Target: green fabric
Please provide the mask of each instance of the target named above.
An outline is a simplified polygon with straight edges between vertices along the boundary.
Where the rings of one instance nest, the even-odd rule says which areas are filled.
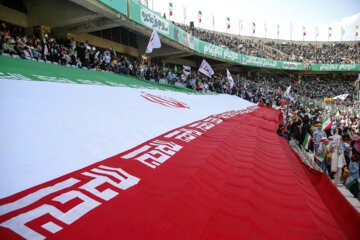
[[[26,80],[43,81],[84,84],[95,85],[102,85],[122,87],[143,88],[164,90],[198,94],[198,92],[184,87],[159,83],[152,82],[125,75],[121,75],[112,73],[92,71],[90,70],[44,63],[2,56],[0,56],[0,79]]]

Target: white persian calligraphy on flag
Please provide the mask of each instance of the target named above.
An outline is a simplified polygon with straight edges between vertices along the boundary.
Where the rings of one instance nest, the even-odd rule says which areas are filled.
[[[190,109],[190,108],[187,104],[167,96],[157,96],[149,93],[143,92],[141,92],[141,96],[146,99],[154,103],[157,103],[167,107],[176,108],[186,108]]]

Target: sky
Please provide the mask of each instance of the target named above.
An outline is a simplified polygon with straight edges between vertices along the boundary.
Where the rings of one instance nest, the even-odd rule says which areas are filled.
[[[254,37],[265,37],[265,23],[267,29],[266,34],[266,38],[272,38],[277,39],[277,25],[280,25],[279,34],[279,39],[291,40],[320,41],[328,41],[328,27],[331,26],[332,30],[332,35],[329,41],[351,41],[355,40],[355,26],[360,26],[360,0],[270,0],[244,0],[242,1],[228,0],[148,0],[148,4],[149,8],[161,13],[165,13],[169,17],[169,2],[173,3],[173,16],[169,19],[178,22],[184,23],[184,6],[186,9],[187,17],[186,24],[193,20],[197,28],[198,26],[198,10],[202,10],[202,21],[200,28],[213,29],[212,19],[214,15],[215,23],[213,30],[238,34],[252,36],[252,21],[256,24]],[[230,29],[226,30],[226,17],[230,17]],[[315,28],[319,27],[319,36],[315,37]],[[239,20],[242,19],[242,29],[239,29]],[[303,40],[303,27],[305,27],[306,35]],[[290,34],[290,26],[291,22],[293,26],[292,34]],[[341,38],[341,27],[345,32]],[[360,32],[359,35],[356,40],[360,40]]]

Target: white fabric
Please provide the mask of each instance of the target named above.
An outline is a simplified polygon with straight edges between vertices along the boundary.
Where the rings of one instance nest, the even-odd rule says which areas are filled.
[[[210,79],[211,77],[214,73],[214,72],[210,65],[207,63],[205,59],[203,59],[202,63],[199,69],[199,73],[200,72],[209,77]]]
[[[255,105],[236,96],[226,95],[204,95],[190,94],[178,92],[106,86],[58,83],[35,81],[27,81],[0,79],[0,130],[1,134],[0,143],[0,199],[82,168],[120,153],[166,132],[204,118],[210,115],[232,110],[242,109]],[[190,108],[172,108],[148,101],[142,95],[142,91],[153,95],[169,97],[187,104]]]
[[[146,51],[146,53],[150,53],[152,52],[154,48],[161,48],[161,43],[158,35],[155,28],[154,28],[148,44]]]
[[[286,98],[288,98],[292,100],[294,99],[290,96],[291,86],[289,86],[284,94]]]
[[[232,88],[234,84],[233,78],[232,77],[228,69],[227,70],[227,78],[230,84],[230,88]]]
[[[337,96],[332,98],[332,99],[336,99],[345,100],[349,94],[341,94],[343,95],[339,95]]]

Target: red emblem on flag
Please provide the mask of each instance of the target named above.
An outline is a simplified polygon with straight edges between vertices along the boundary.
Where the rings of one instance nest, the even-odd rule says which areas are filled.
[[[170,97],[164,96],[158,96],[154,95],[144,92],[142,92],[141,96],[151,102],[160,104],[167,107],[176,108],[186,108],[190,109],[190,107],[186,104]]]

